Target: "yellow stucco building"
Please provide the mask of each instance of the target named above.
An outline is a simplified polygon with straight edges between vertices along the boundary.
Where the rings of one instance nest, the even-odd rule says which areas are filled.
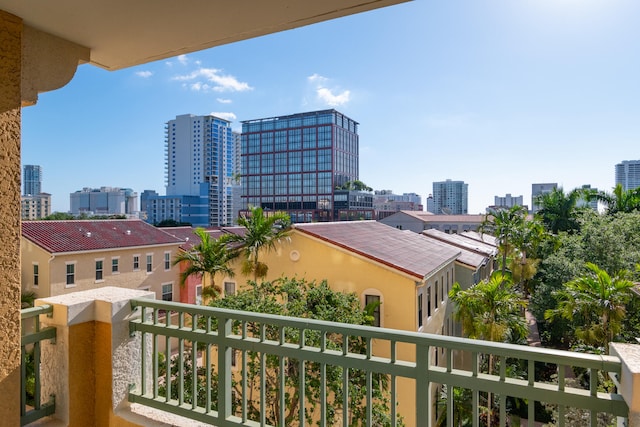
[[[153,291],[158,299],[170,301],[179,300],[179,269],[172,262],[180,246],[184,241],[140,220],[74,220],[70,221],[25,221],[22,225],[21,255],[22,261],[21,275],[22,291],[35,293],[37,299],[110,286],[123,288]]]

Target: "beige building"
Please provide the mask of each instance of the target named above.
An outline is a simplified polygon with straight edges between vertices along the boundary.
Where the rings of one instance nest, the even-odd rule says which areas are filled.
[[[25,221],[22,225],[22,242],[21,246],[22,262],[21,275],[23,291],[34,292],[38,298],[54,296],[109,286],[156,292],[156,298],[169,301],[179,301],[178,267],[171,264],[183,240],[139,220],[97,220],[81,221],[71,220],[67,221]]]
[[[381,223],[403,230],[409,230],[420,234],[423,230],[434,229],[442,231],[451,234],[459,234],[468,231],[476,231],[485,217],[484,215],[473,215],[469,214],[461,215],[454,215],[434,214],[424,211],[401,211],[380,220]]]
[[[36,195],[27,195],[21,196],[21,218],[24,220],[36,220],[51,215],[51,194],[47,193],[41,193]]]

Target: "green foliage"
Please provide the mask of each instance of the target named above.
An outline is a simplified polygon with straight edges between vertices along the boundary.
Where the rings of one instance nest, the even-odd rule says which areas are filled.
[[[319,283],[293,279],[283,278],[273,282],[251,282],[251,288],[212,302],[213,306],[231,309],[324,320],[361,325],[370,324],[372,316],[360,307],[359,298],[355,294],[332,291],[325,281]],[[300,397],[299,388],[302,366],[299,360],[285,358],[285,420],[279,420],[278,395],[280,380],[280,359],[275,356],[267,356],[265,377],[266,389],[266,422],[272,425],[292,425],[299,419],[298,402]],[[352,368],[349,372],[349,400],[350,426],[364,425],[366,414],[363,404],[366,396],[366,372]],[[304,365],[304,377],[307,421],[310,425],[318,416],[321,389],[320,364],[307,361]],[[333,425],[338,419],[344,394],[342,368],[328,365],[326,369],[326,382],[327,398],[332,401],[328,406],[326,417],[328,425]],[[391,426],[388,388],[390,379],[386,376],[373,373],[373,413],[374,425]],[[261,355],[254,352],[246,352],[249,390],[255,390],[259,385],[261,369]],[[259,337],[264,332],[266,339],[279,340],[279,331],[274,328],[263,328],[257,324],[248,324],[247,329],[250,336]],[[331,350],[342,351],[343,337],[338,334],[327,334],[326,347]],[[260,416],[260,397],[251,393],[248,397],[248,411],[251,416]],[[349,337],[349,351],[364,354],[366,350],[366,342],[356,337]],[[319,347],[322,336],[318,331],[306,330],[305,344]],[[285,329],[285,342],[299,343],[299,330]],[[242,391],[240,384],[235,384],[236,395],[240,396]],[[404,425],[399,417],[399,425]]]
[[[614,215],[618,213],[628,213],[640,210],[640,188],[624,190],[622,184],[617,184],[611,193],[602,192],[592,195],[592,197],[604,203],[607,207],[607,215]]]
[[[51,214],[41,219],[46,220],[72,220],[77,218],[73,215],[69,213],[59,212],[54,212]]]
[[[166,227],[173,227],[186,226],[190,226],[193,224],[186,222],[179,222],[173,219],[165,219],[155,224],[155,226],[159,228]]]
[[[581,198],[585,197],[581,190],[575,189],[567,193],[564,192],[562,188],[557,188],[549,192],[538,196],[537,203],[541,205],[541,209],[536,214],[541,220],[547,230],[554,234],[561,232],[567,232],[571,233],[579,230],[579,224],[576,217],[577,207],[577,203]]]
[[[526,303],[521,294],[512,287],[511,278],[496,271],[489,280],[485,280],[466,290],[462,290],[459,283],[455,282],[449,296],[455,304],[455,318],[461,322],[464,334],[473,339],[480,339],[501,342],[511,342],[518,343],[527,337],[528,329],[522,311]]]
[[[545,314],[545,320],[551,320],[560,317],[571,321],[575,326],[576,336],[579,341],[592,346],[608,348],[608,343],[612,341],[620,332],[626,312],[625,305],[631,297],[632,282],[625,278],[629,276],[623,271],[612,277],[604,270],[592,263],[586,263],[588,273],[565,284],[564,288],[553,292],[554,297],[559,301],[556,309],[549,309]]]
[[[243,254],[245,261],[242,266],[242,273],[247,276],[253,274],[255,280],[266,277],[268,270],[268,266],[260,261],[259,256],[261,251],[269,251],[274,249],[278,243],[289,238],[291,222],[289,215],[283,212],[270,212],[266,214],[261,207],[251,207],[249,216],[241,216],[238,220],[238,225],[245,228],[244,233],[240,234],[233,234],[229,235],[229,242],[235,243],[234,248]]]
[[[173,265],[184,262],[188,265],[180,274],[180,285],[183,286],[188,277],[192,276],[209,277],[211,284],[203,289],[203,296],[206,296],[215,298],[220,293],[220,289],[215,285],[215,278],[217,274],[220,274],[232,277],[234,273],[229,264],[237,255],[237,253],[229,249],[229,237],[224,235],[217,239],[212,239],[209,233],[202,228],[198,228],[193,231],[201,241],[189,251],[183,251],[178,253],[173,261]]]
[[[343,190],[364,191],[370,192],[374,190],[373,189],[365,184],[361,181],[357,180],[352,180],[354,181],[348,181],[341,185],[337,186],[336,187],[337,190]]]

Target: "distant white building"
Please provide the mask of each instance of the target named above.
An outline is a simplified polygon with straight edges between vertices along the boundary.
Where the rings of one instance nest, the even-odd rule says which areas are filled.
[[[640,160],[625,160],[615,166],[615,184],[621,184],[624,190],[631,190],[640,187]]]
[[[400,195],[394,194],[392,190],[375,190],[373,197],[373,208],[376,213],[377,219],[381,219],[394,213],[399,211],[406,210],[423,211],[424,207],[422,203],[422,197],[415,193],[404,193]]]
[[[540,209],[540,205],[537,202],[538,197],[542,195],[550,192],[557,188],[558,184],[556,183],[532,183],[532,193],[531,213],[535,213]]]
[[[82,189],[70,194],[70,212],[74,215],[84,214],[95,215],[119,215],[138,216],[138,194],[129,188],[105,187],[96,188],[96,189],[86,187]]]
[[[576,203],[577,208],[578,207],[588,207],[594,210],[594,211],[598,211],[598,201],[594,199],[589,201],[585,197],[581,197]],[[596,192],[599,190],[596,188],[592,188],[590,184],[589,186],[588,184],[586,185],[582,185],[581,189],[584,190],[591,190],[592,192]]]
[[[445,181],[433,182],[433,204],[431,212],[437,214],[464,215],[468,213],[468,184],[461,181],[454,181],[448,179]]]

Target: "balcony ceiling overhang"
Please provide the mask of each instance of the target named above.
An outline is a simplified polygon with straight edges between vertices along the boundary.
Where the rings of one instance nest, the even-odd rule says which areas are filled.
[[[88,62],[108,70],[116,70],[246,39],[277,32],[404,2],[405,0],[194,0],[181,1],[171,0],[59,0],[53,1],[31,0],[0,0],[0,9],[20,17],[26,26],[85,48],[90,52]]]

